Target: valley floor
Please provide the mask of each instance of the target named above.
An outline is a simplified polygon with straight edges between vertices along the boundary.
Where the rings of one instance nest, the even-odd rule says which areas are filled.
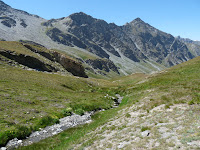
[[[118,90],[125,96],[118,108],[96,114],[93,118],[93,122],[82,127],[66,131],[64,133],[47,140],[41,142],[30,147],[25,147],[21,149],[54,149],[58,150],[73,149],[96,150],[105,149],[109,150],[122,149],[137,149],[135,150],[158,149],[179,149],[183,150],[188,149],[200,149],[200,119],[199,115],[200,109],[200,71],[199,67],[200,61],[200,57],[158,73],[146,76],[141,74],[135,74],[110,81],[118,86]]]

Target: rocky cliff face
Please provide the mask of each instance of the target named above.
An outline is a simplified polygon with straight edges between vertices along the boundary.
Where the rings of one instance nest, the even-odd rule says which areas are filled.
[[[35,42],[43,45],[48,48],[54,48],[68,51],[68,47],[73,47],[78,50],[69,53],[77,57],[79,52],[84,53],[87,55],[95,55],[99,58],[104,58],[113,62],[119,69],[120,73],[127,74],[138,72],[150,72],[160,70],[165,67],[169,67],[191,59],[200,54],[198,51],[199,47],[189,45],[182,41],[175,38],[171,35],[161,31],[155,28],[138,18],[123,26],[118,26],[113,23],[108,23],[103,20],[97,19],[82,12],[73,14],[69,16],[58,19],[46,20],[35,15],[32,15],[23,11],[14,9],[0,1],[0,39],[11,40],[26,40]]]
[[[118,74],[120,74],[117,67],[115,65],[112,61],[105,59],[97,59],[93,60],[89,59],[85,61],[87,62],[86,63],[93,67],[95,69],[103,70],[104,71],[109,72],[111,70]]]
[[[56,68],[48,64],[47,64],[36,58],[35,57],[22,54],[18,54],[12,51],[6,50],[0,50],[0,57],[1,55],[3,56],[18,63],[19,64],[23,65],[28,67],[39,71],[55,72],[59,71]]]
[[[63,66],[67,71],[72,73],[72,74],[76,76],[83,77],[87,78],[88,77],[85,73],[84,67],[79,63],[69,58],[65,55],[55,51],[52,52],[52,53],[55,58],[55,60]]]

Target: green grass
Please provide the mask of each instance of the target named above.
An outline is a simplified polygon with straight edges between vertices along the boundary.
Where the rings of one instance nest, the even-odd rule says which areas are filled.
[[[74,112],[81,115],[86,111],[89,111],[101,108],[106,109],[111,108],[114,102],[110,99],[104,97],[109,89],[108,87],[96,86],[98,81],[96,80],[91,82],[90,79],[78,78],[71,76],[63,76],[56,74],[49,74],[40,72],[30,71],[23,70],[6,65],[0,65],[0,103],[1,101],[0,110],[0,133],[2,134],[8,131],[10,132],[15,131],[18,125],[22,125],[30,128],[36,126],[44,127],[53,123],[56,123],[56,119],[66,116],[68,112],[67,108],[71,108],[73,113]]]
[[[194,104],[199,104],[200,102],[200,79],[200,67],[199,69],[200,63],[200,57],[198,57],[194,59],[166,70],[168,72],[160,73],[146,77],[146,82],[132,86],[130,85],[123,88],[127,88],[126,92],[129,96],[130,97],[136,97],[141,100],[146,97],[150,100],[146,102],[145,103],[144,108],[149,110],[153,108],[162,104],[167,104],[166,108],[174,104],[187,103],[191,105]],[[148,91],[153,91],[151,92],[146,92]]]
[[[143,132],[147,130],[151,130],[150,127],[144,126],[141,127],[141,132]]]

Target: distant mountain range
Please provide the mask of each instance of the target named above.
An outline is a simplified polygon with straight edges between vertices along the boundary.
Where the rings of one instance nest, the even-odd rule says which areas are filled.
[[[155,28],[138,18],[127,24],[122,26],[118,26],[113,23],[108,23],[103,20],[97,19],[82,12],[73,14],[69,16],[58,19],[46,20],[36,15],[32,15],[26,12],[12,8],[0,0],[0,39],[8,41],[16,41],[23,40],[36,42],[50,49],[59,49],[76,58],[83,63],[87,70],[96,74],[105,74],[110,71],[119,74],[125,75],[137,72],[142,72],[149,73],[153,71],[158,71],[163,69],[186,61],[200,55],[200,49],[199,42],[191,41],[182,39],[179,37],[176,38],[171,35],[161,31]]]
[[[200,45],[200,41],[195,41],[188,38],[183,38],[179,36],[176,37],[176,38],[181,41],[186,43],[190,43],[198,45]]]
[[[176,39],[182,42],[187,45],[188,48],[192,54],[196,57],[196,56],[200,56],[200,41],[194,41],[188,38],[182,38],[179,36],[177,37],[176,38]]]

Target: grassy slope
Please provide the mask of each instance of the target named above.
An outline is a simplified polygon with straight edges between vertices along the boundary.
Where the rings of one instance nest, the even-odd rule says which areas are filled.
[[[39,59],[43,60],[45,60],[41,58],[43,57],[40,57],[35,53],[31,51],[25,47],[19,42],[9,41],[0,41],[0,49],[5,50],[13,51],[17,53],[18,54],[22,54],[32,56]],[[41,49],[40,50],[48,53],[49,51],[48,49],[41,47],[37,46],[33,46],[31,47],[36,47],[37,49]]]
[[[32,126],[32,127],[36,126],[39,120],[45,116],[49,116],[53,118],[57,118],[64,117],[62,113],[63,110],[69,107],[73,108],[73,112],[76,112],[78,110],[88,111],[100,108],[110,108],[113,103],[113,101],[104,97],[110,89],[106,87],[99,85],[98,80],[93,81],[89,79],[79,78],[72,76],[64,76],[56,74],[50,74],[41,72],[29,71],[16,68],[6,65],[0,64],[0,126],[0,135],[6,131],[14,131],[19,125],[23,125],[28,127]],[[104,84],[102,81],[102,85]]]
[[[130,106],[134,104],[139,106],[142,102],[144,104],[140,109],[146,110],[147,113],[152,109],[164,103],[166,109],[173,105],[182,103],[191,105],[200,103],[200,67],[200,57],[197,58],[171,68],[164,71],[160,73],[151,75],[147,77],[145,76],[136,75],[120,78],[122,79],[117,79],[113,82],[120,86],[120,91],[124,93],[126,96],[122,102],[121,107],[96,114],[93,118],[94,120],[91,124],[76,128],[68,130],[60,134],[48,139],[42,141],[36,144],[30,145],[32,146],[21,148],[24,149],[69,149],[74,147],[72,146],[79,144],[83,147],[88,146],[93,143],[95,143],[96,137],[91,138],[87,133],[94,131],[97,127],[106,123],[110,119],[118,115],[118,111]],[[102,133],[104,130],[102,128]]]
[[[71,74],[69,73],[58,63],[53,62],[46,58],[41,55],[40,55],[37,53],[35,53],[30,50],[24,46],[20,42],[8,41],[0,41],[0,50],[6,50],[16,53],[17,55],[21,54],[30,56],[35,58],[46,64],[50,65],[58,69],[58,67],[60,71],[61,69],[63,73],[65,72],[67,74]],[[51,56],[50,50],[47,49],[43,47],[34,45],[31,45],[31,47],[41,52],[49,53]],[[70,59],[72,59],[71,56]]]

